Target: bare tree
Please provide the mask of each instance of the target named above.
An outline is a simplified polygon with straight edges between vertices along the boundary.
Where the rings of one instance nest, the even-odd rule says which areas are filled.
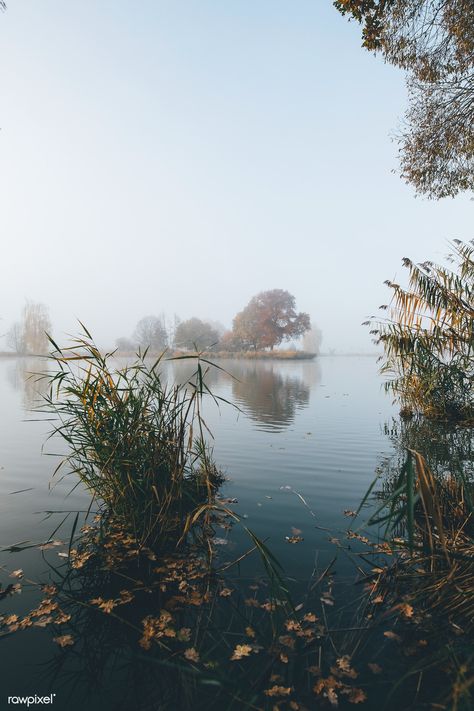
[[[22,312],[22,318],[20,322],[15,322],[9,330],[7,334],[7,346],[18,354],[30,354],[41,355],[47,353],[49,348],[49,343],[47,334],[51,332],[51,323],[47,307],[41,303],[31,301],[27,301]]]
[[[168,346],[168,338],[166,329],[161,319],[155,316],[146,316],[139,321],[135,329],[133,338],[142,349],[150,348],[151,351],[162,351]]]

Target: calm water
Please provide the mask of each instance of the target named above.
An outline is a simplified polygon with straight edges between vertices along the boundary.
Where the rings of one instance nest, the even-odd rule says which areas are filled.
[[[308,362],[272,362],[226,361],[222,363],[237,379],[214,370],[207,377],[213,393],[235,403],[240,410],[224,405],[219,410],[209,402],[204,415],[214,437],[214,456],[228,477],[222,495],[238,499],[233,507],[245,520],[246,525],[265,539],[290,576],[302,580],[308,577],[316,562],[322,567],[334,553],[326,527],[335,532],[348,528],[343,509],[355,509],[381,463],[393,450],[383,425],[396,414],[390,400],[383,392],[374,357],[337,357]],[[79,487],[70,492],[76,482],[71,477],[52,482],[51,478],[58,459],[48,455],[60,453],[54,441],[45,442],[51,423],[30,420],[36,416],[29,411],[38,399],[38,384],[28,377],[28,372],[42,370],[43,363],[28,360],[0,359],[0,406],[3,412],[0,433],[0,547],[4,549],[15,544],[29,545],[47,540],[69,510],[85,511],[90,500]],[[55,651],[50,632],[36,628],[1,640],[0,708],[7,694],[46,693],[55,689],[44,673],[54,662]],[[0,552],[0,564],[8,571],[22,567],[26,578],[47,580],[49,563],[36,547],[14,552]],[[23,593],[0,602],[0,614],[28,611],[35,602],[36,590],[25,585]],[[223,534],[225,555],[233,558],[249,547],[247,535],[237,526]],[[176,364],[169,366],[169,376],[181,381],[191,373],[189,368]],[[295,546],[285,541],[294,527],[301,530],[304,541]],[[66,540],[72,516],[55,536]],[[83,708],[74,693],[68,701],[69,708]],[[91,708],[107,708],[103,699]],[[4,587],[10,580],[5,572],[1,577]],[[340,574],[348,572],[341,561]]]

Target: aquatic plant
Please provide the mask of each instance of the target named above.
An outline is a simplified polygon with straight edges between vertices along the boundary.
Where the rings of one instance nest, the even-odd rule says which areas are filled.
[[[60,422],[54,425],[52,436],[60,436],[66,443],[69,450],[54,473],[66,467],[68,473],[76,474],[92,496],[104,516],[126,526],[141,545],[175,545],[182,540],[184,530],[196,534],[209,524],[216,491],[223,479],[214,462],[204,435],[205,425],[201,412],[203,396],[211,394],[205,383],[205,369],[210,364],[197,357],[193,379],[183,385],[167,384],[160,371],[164,357],[149,361],[146,350],[130,365],[120,368],[114,365],[112,353],[102,354],[93,341],[88,331],[84,328],[85,333],[72,341],[72,345],[61,349],[53,342],[53,371],[43,376],[50,384],[42,410],[52,414]],[[203,514],[196,520],[195,513],[198,506]],[[188,526],[191,518],[196,525]]]
[[[384,349],[382,372],[391,376],[386,387],[399,398],[404,415],[420,412],[429,417],[466,421],[474,419],[473,383],[474,373],[474,242],[464,243],[456,239],[452,244],[452,254],[448,256],[451,266],[441,266],[429,261],[416,265],[407,257],[402,262],[409,272],[409,285],[406,289],[394,282],[385,282],[392,291],[391,305],[380,307],[389,310],[388,319],[375,322],[369,321],[377,344],[381,344]]]
[[[368,594],[375,604],[381,621],[392,626],[383,633],[399,651],[397,659],[391,654],[399,678],[388,691],[387,708],[396,707],[409,686],[413,692],[413,705],[406,708],[421,708],[423,703],[437,704],[441,708],[472,709],[474,677],[469,671],[473,662],[474,618],[474,529],[473,482],[468,472],[458,467],[440,474],[433,473],[423,456],[414,449],[407,449],[404,463],[397,475],[386,479],[376,498],[379,503],[367,523],[382,530],[388,559],[372,568],[368,576]]]

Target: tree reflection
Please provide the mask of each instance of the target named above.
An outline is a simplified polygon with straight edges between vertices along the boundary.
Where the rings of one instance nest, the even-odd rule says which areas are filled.
[[[47,361],[45,359],[33,358],[16,358],[7,371],[7,379],[11,386],[22,394],[22,405],[25,410],[32,410],[42,403],[42,399],[48,390],[48,380],[39,376],[39,373],[44,373]]]
[[[251,419],[259,423],[258,429],[268,430],[283,429],[293,422],[297,411],[309,405],[311,379],[318,380],[318,370],[313,365],[307,372],[299,371],[308,377],[301,377],[300,373],[285,373],[284,369],[277,366],[265,364],[253,364],[237,369],[233,368],[232,372],[236,379],[232,381],[232,396],[236,404],[240,406]]]
[[[407,419],[394,419],[390,422],[385,424],[384,430],[395,446],[396,458],[402,462],[406,461],[406,449],[413,449],[420,453],[425,459],[431,471],[440,475],[448,473],[469,476],[474,475],[474,429],[470,427],[460,427],[437,421],[429,420],[420,416]]]

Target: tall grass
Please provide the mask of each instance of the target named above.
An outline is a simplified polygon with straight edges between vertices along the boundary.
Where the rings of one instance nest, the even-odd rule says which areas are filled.
[[[210,515],[217,488],[223,479],[212,458],[212,453],[205,441],[205,425],[202,415],[202,398],[210,393],[205,385],[203,367],[208,363],[197,357],[195,374],[190,381],[182,385],[167,384],[162,376],[163,356],[150,363],[146,352],[138,355],[135,362],[122,368],[114,367],[113,354],[102,354],[86,329],[85,334],[73,340],[71,346],[61,349],[53,342],[53,373],[43,376],[49,380],[49,391],[45,398],[45,409],[57,418],[52,435],[59,436],[67,443],[69,451],[57,469],[66,467],[70,473],[76,474],[106,516],[127,527],[141,545],[155,546],[181,542],[183,530],[196,532],[206,524],[206,515]],[[195,510],[204,505],[203,515],[196,519]],[[189,526],[191,519],[197,526]]]
[[[428,465],[424,456],[414,449],[407,449],[405,461],[398,475],[387,482],[379,497],[382,501],[367,523],[381,527],[391,556],[387,565],[377,568],[377,582],[369,585],[370,595],[383,603],[381,619],[387,621],[398,615],[396,638],[400,646],[400,678],[389,694],[393,696],[411,684],[416,686],[416,704],[406,708],[417,708],[423,697],[437,708],[471,710],[473,702],[474,676],[470,671],[474,658],[474,536],[473,480],[460,468],[435,474]],[[418,654],[408,662],[402,659]],[[387,709],[392,707],[387,698]]]

